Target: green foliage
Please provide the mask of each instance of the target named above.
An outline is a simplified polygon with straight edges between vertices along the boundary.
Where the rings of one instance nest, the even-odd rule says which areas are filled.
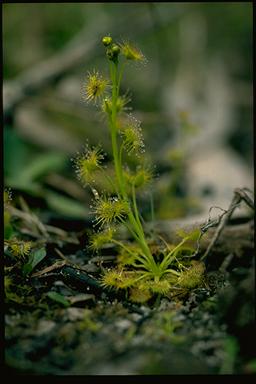
[[[39,181],[43,176],[54,170],[54,171],[62,169],[65,165],[66,159],[64,155],[59,153],[46,151],[46,153],[38,154],[35,153],[35,149],[33,149],[23,141],[16,132],[6,127],[4,134],[4,145],[5,149],[4,154],[4,161],[5,165],[4,169],[5,173],[5,183],[11,188],[19,189],[30,193],[33,195],[44,195]],[[13,154],[13,150],[15,147],[15,157]]]
[[[62,295],[60,293],[53,291],[51,291],[47,293],[47,297],[49,297],[49,298],[57,303],[58,303],[64,306],[64,307],[68,307],[70,306],[70,302]]]
[[[256,358],[254,358],[250,360],[245,366],[245,370],[247,374],[254,374],[255,376],[256,372]]]
[[[30,255],[28,261],[23,267],[23,274],[26,275],[30,274],[33,270],[45,257],[47,255],[46,250],[44,247],[33,251]]]
[[[95,319],[93,313],[90,309],[85,309],[84,312],[84,318],[80,323],[80,329],[83,330],[88,330],[91,332],[95,333],[99,331],[102,328],[103,324]]]
[[[10,189],[5,189],[4,192],[4,236],[5,254],[9,256],[11,260],[17,262],[22,265],[26,262],[31,252],[33,245],[31,241],[20,240],[16,235],[16,233],[13,227],[11,209],[12,205],[11,200],[12,202],[12,194]]]
[[[23,299],[23,298],[16,293],[13,288],[13,281],[10,276],[5,275],[4,278],[4,288],[5,298],[7,302],[14,302],[20,304],[22,303]]]
[[[51,191],[47,191],[46,196],[47,202],[50,208],[54,210],[56,212],[66,217],[77,218],[84,218],[88,213],[87,209],[79,202],[75,200],[62,195]]]
[[[15,258],[19,258],[23,260],[25,260],[29,254],[31,249],[31,242],[29,241],[22,241],[15,239],[17,238],[13,238],[7,243],[11,253]]]
[[[176,311],[172,310],[164,310],[166,311],[161,311],[156,314],[154,318],[150,320],[147,324],[144,325],[143,330],[147,336],[151,339],[155,340],[156,342],[163,339],[168,340],[172,343],[176,343],[176,344],[180,343],[184,340],[184,336],[177,334],[176,330],[182,326],[182,322],[176,318]]]
[[[9,212],[5,211],[4,212],[4,238],[8,240],[9,239],[10,239],[13,233],[13,229],[11,223],[11,216]]]
[[[11,199],[11,195],[10,190],[4,190],[4,200],[3,198],[4,206],[4,238],[5,240],[9,240],[12,236],[13,232],[13,229],[11,221],[11,215],[8,209]]]
[[[66,163],[66,155],[56,152],[47,152],[39,154],[35,154],[35,149],[33,149],[22,140],[16,132],[6,128],[4,135],[4,143],[5,149],[4,153],[5,173],[5,182],[10,188],[19,190],[34,196],[44,199],[50,208],[59,214],[68,217],[73,217],[82,218],[88,213],[84,206],[79,202],[71,198],[51,190],[43,185],[44,180],[46,176],[52,173],[63,170]],[[7,208],[4,212],[5,234],[5,239],[9,238],[12,233],[12,229],[10,219],[10,215],[8,212],[8,204],[6,203]],[[15,148],[15,156],[13,156],[13,148]]]
[[[178,245],[166,248],[159,258],[153,253],[143,228],[141,215],[137,205],[137,191],[141,188],[147,186],[153,178],[153,174],[144,154],[144,142],[142,134],[141,123],[131,115],[127,113],[124,107],[128,101],[124,94],[120,96],[121,82],[127,62],[132,61],[145,63],[145,58],[141,51],[129,42],[115,43],[110,36],[106,36],[101,40],[106,49],[106,56],[109,63],[110,79],[108,79],[97,71],[88,72],[87,80],[84,85],[85,100],[99,106],[107,118],[109,131],[112,147],[112,158],[115,175],[111,179],[103,166],[104,156],[100,148],[96,147],[91,148],[87,145],[83,155],[79,154],[74,161],[77,175],[83,185],[89,185],[94,197],[93,212],[95,216],[95,224],[100,230],[92,235],[90,241],[90,247],[97,251],[107,243],[115,243],[120,251],[117,267],[104,272],[102,278],[102,285],[110,288],[127,290],[132,301],[139,302],[146,302],[155,295],[168,295],[172,288],[193,289],[203,282],[204,264],[189,261],[183,262],[183,258],[193,254],[200,231],[196,230],[189,233],[179,232],[182,239]],[[118,240],[117,235],[119,225],[125,226],[135,241],[135,245],[130,243]],[[98,172],[106,178],[112,191],[111,195],[99,190],[96,177]],[[124,155],[136,157],[137,163],[135,169],[129,168],[124,159]],[[188,120],[186,114],[182,114],[182,123],[185,131],[192,131],[193,129]]]
[[[229,336],[224,340],[223,347],[225,355],[225,359],[223,359],[223,362],[219,373],[222,374],[233,374],[234,372],[236,359],[239,351],[239,347],[238,342],[236,338],[232,336]]]
[[[178,282],[179,286],[190,289],[196,288],[198,286],[202,283],[205,269],[205,267],[203,263],[196,261],[192,261],[190,267],[181,274],[178,280]]]

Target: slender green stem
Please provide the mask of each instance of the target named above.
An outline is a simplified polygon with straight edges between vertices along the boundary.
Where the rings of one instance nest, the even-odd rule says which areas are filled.
[[[168,266],[171,262],[176,257],[176,253],[179,249],[187,240],[187,238],[185,238],[173,249],[172,249],[170,253],[164,258],[160,265],[160,268],[164,269],[168,267]]]
[[[125,63],[124,61],[121,65],[120,71],[119,74],[117,86],[117,91],[119,95],[120,86],[123,73],[125,65]]]
[[[135,187],[133,182],[132,187],[132,193],[133,207],[135,215],[135,217],[139,226],[141,231],[143,232],[143,229],[140,221],[138,209],[137,207],[136,196]]]
[[[140,239],[136,232],[134,230],[131,226],[130,222],[129,222],[126,220],[120,220],[120,221],[128,230],[138,243],[140,240]]]
[[[134,279],[133,283],[137,283],[139,281],[148,277],[147,275],[151,273],[149,272],[144,272],[143,270],[143,275],[142,273],[139,277]]]
[[[122,158],[124,146],[124,145],[123,141],[120,146],[119,155],[119,163],[122,164]]]
[[[147,269],[154,270],[158,270],[158,268],[148,247],[144,237],[139,236],[134,230],[130,223],[126,221],[122,220],[121,222],[124,224],[140,246],[142,252],[141,255],[136,257],[138,261],[140,261]],[[132,215],[131,218],[133,217]]]
[[[144,234],[141,235],[141,233],[136,232],[134,228],[135,224],[137,227],[137,224],[134,217],[132,213],[131,212],[128,216],[130,223],[124,223],[127,228],[136,240],[140,246],[143,252],[143,255],[150,264],[153,269],[156,269],[156,264],[154,259],[149,249],[144,237]],[[133,222],[133,226],[132,224]]]
[[[125,198],[126,196],[123,179],[122,169],[119,156],[117,137],[117,123],[116,118],[117,114],[117,110],[116,106],[118,97],[117,76],[118,70],[118,63],[114,63],[110,62],[110,68],[112,83],[112,110],[109,116],[109,120],[111,139],[113,155],[115,168],[119,190],[122,197]]]
[[[134,255],[132,251],[121,242],[117,240],[113,239],[112,238],[111,242],[119,246],[125,250],[126,251],[133,256]]]
[[[180,276],[180,272],[176,271],[172,269],[167,269],[163,271],[162,274],[163,275],[167,273],[171,273],[175,275],[176,276]]]
[[[146,270],[147,269],[151,268],[151,265],[149,261],[147,255],[146,257],[145,252],[144,252],[139,255],[136,255],[136,260],[138,260],[141,264],[145,266]],[[122,247],[129,253],[134,256],[134,253],[127,247],[122,243],[117,240],[113,239],[112,238],[112,242]],[[140,240],[130,227],[127,226],[127,223],[126,223],[122,221],[133,234],[134,237],[140,245],[143,250],[143,246],[140,242]]]
[[[122,146],[119,151],[118,145],[117,130],[117,102],[119,95],[119,91],[124,65],[119,70],[118,61],[110,63],[110,71],[112,83],[112,110],[109,114],[109,123],[114,163],[118,186],[119,194],[124,200],[128,201],[128,199],[123,171],[122,166]],[[134,214],[131,209],[128,213],[128,217],[130,224],[128,227],[129,230],[139,244],[142,250],[145,255],[148,265],[151,270],[158,271],[158,267],[153,257],[146,241],[142,225],[140,221],[139,215],[136,203],[136,199],[134,195],[133,200],[133,206]]]

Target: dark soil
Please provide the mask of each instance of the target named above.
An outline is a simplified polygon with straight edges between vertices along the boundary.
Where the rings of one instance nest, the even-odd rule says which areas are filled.
[[[220,253],[216,262],[214,249],[206,263],[206,286],[192,290],[181,297],[170,299],[153,300],[147,305],[141,305],[128,302],[124,294],[119,295],[112,291],[103,291],[96,281],[99,274],[99,259],[82,250],[80,244],[74,245],[67,244],[61,248],[67,260],[83,270],[65,265],[40,276],[30,277],[18,277],[19,269],[13,269],[11,275],[16,277],[16,284],[7,290],[6,297],[5,324],[5,354],[6,368],[11,374],[90,375],[145,375],[180,374],[255,374],[256,357],[252,340],[255,340],[254,287],[253,247],[240,249],[239,257],[234,256],[225,270],[220,271]],[[34,271],[40,271],[56,262],[57,256],[54,252],[54,245],[47,244],[48,256]],[[114,261],[114,250],[110,249],[101,259],[107,267]],[[68,304],[48,297],[48,293],[53,291],[61,294],[64,299],[68,299]],[[228,256],[223,250],[222,261]]]

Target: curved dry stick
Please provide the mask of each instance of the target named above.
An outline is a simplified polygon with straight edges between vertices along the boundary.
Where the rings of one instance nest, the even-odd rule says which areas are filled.
[[[251,208],[254,210],[254,203],[252,200],[245,191],[246,191],[246,188],[238,188],[234,190],[234,196],[228,209],[222,216],[220,220],[219,224],[214,235],[211,240],[211,241],[202,257],[201,256],[201,260],[204,260],[209,254],[216,243],[221,233],[232,215],[235,209],[235,208],[239,206],[242,200]]]
[[[92,18],[90,26],[86,25],[63,49],[50,58],[31,68],[18,75],[15,79],[6,81],[3,87],[3,114],[5,119],[13,114],[15,107],[19,105],[26,97],[36,94],[44,87],[62,78],[64,74],[79,65],[87,63],[88,58],[92,59],[92,55],[97,55],[98,50],[97,46],[101,36],[111,29],[112,33],[122,34],[131,17],[132,13],[123,14],[121,18],[115,19],[114,25],[112,19],[103,11]],[[145,11],[145,19],[140,19],[135,29],[136,34],[147,34],[152,27],[152,21],[149,20]],[[173,22],[186,11],[178,9],[171,14],[162,15],[161,20],[161,26],[162,28]],[[136,8],[134,12],[136,15]]]
[[[27,97],[35,94],[45,86],[58,80],[66,73],[78,65],[83,61],[86,61],[86,57],[91,57],[91,52],[95,50],[98,32],[96,34],[95,25],[95,21],[89,27],[87,26],[64,47],[65,48],[48,59],[22,73],[16,79],[5,82],[3,89],[3,108],[4,116],[10,115],[18,104],[19,104]],[[109,20],[107,20],[105,15],[99,15],[97,26],[104,25],[104,27],[109,24]]]

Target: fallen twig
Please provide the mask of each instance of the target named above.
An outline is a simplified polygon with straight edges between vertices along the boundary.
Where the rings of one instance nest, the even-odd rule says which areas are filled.
[[[221,215],[220,221],[217,228],[215,233],[211,240],[210,244],[201,258],[201,260],[204,260],[209,254],[219,238],[221,233],[234,212],[235,208],[239,206],[242,200],[246,202],[247,205],[253,209],[254,209],[254,203],[251,198],[247,195],[246,190],[246,188],[242,189],[237,188],[234,192],[234,196],[228,209],[228,210]]]
[[[40,90],[50,84],[58,81],[68,72],[81,64],[85,64],[87,59],[92,57],[93,51],[97,56],[97,42],[102,34],[103,35],[112,21],[105,12],[98,12],[96,18],[92,18],[91,24],[86,24],[84,28],[60,51],[50,58],[31,68],[25,71],[13,80],[5,81],[3,89],[3,113],[4,117],[8,117],[12,115],[15,109],[23,100],[29,96],[37,94]],[[130,11],[127,15],[124,13],[122,18],[117,18],[111,28],[112,32],[118,31],[118,33],[122,33],[122,30],[126,25],[132,15]],[[162,15],[161,20],[161,27],[168,25],[186,11],[178,8],[171,14]],[[148,33],[153,24],[146,14],[143,20],[140,19],[140,23],[136,24],[136,33]]]

